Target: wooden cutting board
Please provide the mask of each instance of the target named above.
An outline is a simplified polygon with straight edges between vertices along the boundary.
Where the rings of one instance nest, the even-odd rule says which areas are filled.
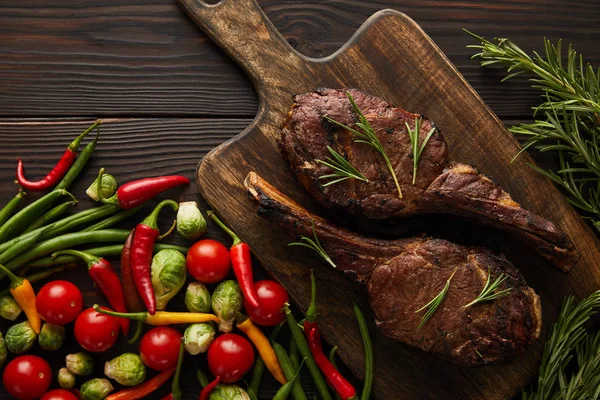
[[[552,184],[526,166],[532,161],[526,154],[510,165],[510,160],[519,150],[518,143],[439,49],[417,24],[407,16],[394,10],[383,10],[372,16],[342,48],[330,57],[315,60],[298,54],[275,29],[254,0],[225,0],[214,6],[195,0],[179,0],[192,19],[245,70],[252,80],[259,97],[259,109],[255,121],[241,134],[213,150],[199,165],[197,179],[199,190],[207,201],[252,247],[256,256],[273,276],[284,284],[293,299],[304,309],[309,303],[309,269],[317,269],[321,323],[326,339],[339,346],[339,354],[359,377],[363,374],[363,352],[352,309],[352,300],[358,300],[366,308],[360,288],[303,249],[286,247],[292,238],[256,215],[255,208],[244,192],[243,181],[249,171],[256,171],[286,194],[310,209],[315,209],[313,202],[295,180],[275,145],[280,126],[292,102],[292,95],[313,90],[318,87],[355,87],[384,98],[412,112],[423,114],[435,121],[447,139],[452,159],[474,165],[494,179],[526,207],[554,221],[575,240],[582,257],[569,275],[564,275],[507,236],[459,219],[432,218],[431,231],[449,233],[461,240],[483,243],[503,251],[521,270],[530,284],[541,295],[544,311],[543,340],[565,294],[582,297],[600,288],[599,245],[594,234]],[[522,356],[508,365],[473,369],[456,367],[434,356],[384,338],[372,327],[375,348],[376,378],[374,394],[377,399],[502,399],[515,395],[537,373],[543,342],[536,343]]]

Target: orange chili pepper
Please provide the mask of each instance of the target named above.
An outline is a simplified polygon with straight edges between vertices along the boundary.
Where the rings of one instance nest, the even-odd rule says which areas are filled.
[[[151,394],[163,385],[166,381],[172,377],[175,372],[176,368],[174,367],[160,373],[152,378],[141,384],[112,394],[105,398],[105,400],[134,400],[141,399]]]
[[[147,324],[157,326],[163,326],[175,324],[187,324],[209,322],[219,322],[218,317],[213,314],[204,313],[182,312],[177,312],[157,311],[153,316],[148,312],[124,313],[107,310],[101,308],[96,303],[93,307],[97,312],[118,317],[131,319],[141,321]]]
[[[36,308],[36,294],[31,284],[27,279],[19,277],[13,273],[4,266],[0,264],[0,268],[9,278],[11,282],[10,285],[9,290],[12,296],[22,309],[27,317],[31,327],[37,335],[40,333],[42,322]]]
[[[266,367],[277,381],[283,385],[287,382],[274,350],[265,334],[247,317],[238,313],[236,316],[236,327],[246,334],[246,335],[256,347]]]

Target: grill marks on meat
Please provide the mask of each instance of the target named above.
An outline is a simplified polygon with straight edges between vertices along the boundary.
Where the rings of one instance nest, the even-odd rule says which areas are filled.
[[[354,142],[353,134],[326,120],[325,115],[355,129],[356,116],[347,98],[345,89],[324,89],[295,96],[295,102],[282,127],[280,146],[283,155],[302,184],[320,204],[337,212],[342,212],[374,220],[393,220],[408,216],[427,213],[445,213],[466,216],[510,232],[529,244],[543,256],[564,271],[569,271],[579,257],[572,243],[562,231],[549,221],[521,207],[499,186],[472,166],[449,161],[446,141],[438,129],[430,139],[419,160],[416,185],[412,185],[412,154],[405,122],[412,128],[418,115],[409,113],[378,98],[354,89],[348,90],[377,135],[392,163],[402,190],[403,197],[399,198],[393,179],[379,153],[368,145]],[[368,183],[350,179],[325,187],[319,177],[332,172],[330,168],[314,161],[329,156],[327,145],[336,150],[369,179]],[[419,144],[435,124],[423,117],[420,133]]]
[[[366,285],[370,304],[381,332],[386,336],[426,351],[436,353],[460,365],[477,366],[510,361],[523,352],[527,346],[539,336],[541,325],[541,308],[538,296],[526,283],[519,271],[502,256],[495,255],[486,249],[465,247],[444,240],[426,237],[400,239],[391,241],[365,237],[335,226],[306,210],[281,193],[252,171],[245,180],[246,190],[258,204],[258,214],[294,234],[312,236],[312,221],[320,242],[340,270],[350,274]],[[462,308],[477,296],[487,280],[488,267],[494,279],[503,272],[510,276],[501,288],[513,287],[508,296],[489,302],[477,304],[468,308]],[[456,270],[450,288],[443,302],[434,315],[422,328],[418,328],[422,314],[414,311],[427,303],[441,291],[449,277]]]

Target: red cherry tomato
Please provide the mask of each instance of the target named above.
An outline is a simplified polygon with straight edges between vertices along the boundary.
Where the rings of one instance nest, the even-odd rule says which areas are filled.
[[[209,347],[207,356],[209,369],[214,376],[221,376],[221,383],[233,383],[239,381],[250,369],[254,363],[254,351],[252,346],[249,341],[240,335],[228,333],[218,337],[213,341]]]
[[[36,297],[36,308],[42,319],[51,324],[60,325],[65,325],[75,320],[82,310],[83,302],[82,294],[78,287],[67,281],[61,280],[57,280],[48,283],[41,288]]]
[[[74,330],[75,337],[78,343],[86,350],[93,352],[103,352],[111,348],[117,340],[119,333],[119,318],[99,313],[92,308],[88,308],[81,313],[75,321]],[[102,309],[109,310],[109,308],[101,307]]]
[[[230,257],[229,250],[222,244],[213,240],[208,239],[201,240],[192,245],[187,253],[186,262],[188,272],[197,280],[203,283],[216,283],[223,280],[229,272],[230,268]]]
[[[52,373],[50,367],[46,361],[39,357],[30,355],[24,355],[13,359],[5,368],[2,379],[4,386],[10,395],[21,400],[37,399],[45,393],[50,385],[52,380]]]
[[[56,389],[48,392],[42,396],[40,400],[78,400],[78,397],[76,395],[69,391],[64,389]]]
[[[285,315],[283,311],[284,304],[290,300],[284,287],[275,281],[267,280],[263,280],[255,282],[255,286],[258,296],[259,308],[254,308],[244,300],[244,306],[247,313],[256,324],[264,326],[274,326],[279,324],[285,319]]]
[[[182,336],[178,330],[170,327],[156,327],[147,332],[143,337],[140,343],[140,355],[144,364],[153,370],[163,371],[176,366],[178,358],[181,338]]]

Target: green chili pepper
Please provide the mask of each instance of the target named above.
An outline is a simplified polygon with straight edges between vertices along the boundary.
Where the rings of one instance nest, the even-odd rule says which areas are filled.
[[[12,270],[20,266],[24,265],[29,261],[41,256],[47,255],[57,251],[83,244],[103,242],[124,242],[131,231],[123,230],[111,229],[113,230],[103,230],[92,232],[78,232],[61,235],[40,243],[11,261],[5,266],[9,269]]]
[[[65,265],[82,263],[81,258],[75,256],[65,255],[60,255],[55,258],[47,257],[39,258],[29,262],[25,265],[32,268],[43,268],[55,266],[62,266],[63,270]],[[96,248],[86,249],[86,253],[100,257],[118,256],[122,253],[123,245],[121,244],[114,245],[106,246]],[[168,249],[176,250],[185,254],[189,249],[186,247],[161,243],[156,243],[153,250],[156,253],[161,250]]]
[[[14,211],[20,202],[26,194],[21,188],[20,188],[17,194],[14,198],[9,201],[0,211],[0,227],[11,217]]]
[[[140,211],[143,207],[143,205],[127,210],[122,211],[115,215],[111,217],[101,221],[82,230],[82,232],[87,232],[100,230],[108,228],[126,219]]]
[[[87,144],[76,159],[75,161],[63,178],[54,189],[68,189],[73,182],[76,178],[81,172],[91,157],[95,149],[98,139],[100,128],[98,125],[96,136],[93,141]]]
[[[361,397],[361,400],[366,400],[370,399],[374,378],[374,360],[372,342],[371,338],[369,334],[368,327],[363,313],[359,306],[354,302],[354,312],[356,317],[363,343],[365,355],[365,369],[364,386]]]
[[[77,200],[72,200],[63,203],[55,207],[43,215],[27,227],[22,233],[23,234],[28,233],[36,229],[40,228],[58,220],[71,206],[77,204]]]
[[[52,207],[53,203],[62,196],[67,195],[75,200],[75,197],[65,190],[54,190],[28,205],[22,209],[4,223],[0,229],[0,243],[6,242],[16,236],[51,207]]]
[[[289,396],[290,392],[294,398],[298,400],[296,389],[299,388],[302,398],[307,399],[302,390],[300,383],[297,379],[299,375],[301,369],[306,359],[305,357],[301,363],[299,368],[296,371],[294,375],[292,369],[292,377],[290,378],[285,377],[288,381],[278,390],[272,400],[285,400]],[[279,347],[282,352],[282,354],[286,354],[283,346],[279,345]]]
[[[286,378],[287,383],[282,386],[282,388],[289,384],[290,388],[287,391],[288,395],[291,392],[294,399],[297,400],[306,400],[307,398],[302,389],[300,382],[294,380],[295,372],[300,370],[298,369],[294,369],[289,358],[289,357],[284,348],[280,343],[276,342],[272,342],[272,345],[278,360]]]
[[[304,335],[287,304],[284,307],[284,311],[286,315],[287,324],[298,347],[300,353],[306,360],[307,368],[320,395],[323,400],[332,400],[327,384],[322,375],[315,362]]]

